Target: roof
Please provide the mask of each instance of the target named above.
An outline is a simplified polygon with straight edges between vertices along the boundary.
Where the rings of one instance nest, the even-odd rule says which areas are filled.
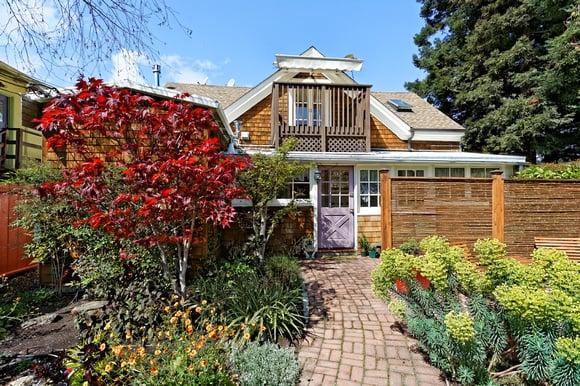
[[[464,130],[464,128],[459,124],[425,100],[413,92],[378,92],[372,92],[373,96],[405,122],[413,129],[435,129],[458,130]],[[397,111],[397,109],[388,103],[389,99],[400,99],[411,105],[412,111]]]
[[[391,111],[412,128],[417,129],[434,129],[457,130],[465,130],[462,126],[453,120],[413,92],[374,92],[373,90],[372,95],[387,108]],[[226,108],[249,91],[251,87],[208,85],[178,83],[173,82],[165,84],[165,87],[194,95],[201,95],[215,100],[219,102],[222,108]],[[388,99],[400,99],[410,104],[413,111],[398,111],[388,103]]]
[[[276,61],[275,63],[278,68],[303,69],[310,70],[324,70],[347,71],[360,71],[362,68],[363,61],[352,57],[345,57],[341,58],[335,57],[326,57],[317,49],[313,45],[299,55],[276,54]]]
[[[455,164],[455,163],[476,165],[494,163],[508,165],[522,165],[526,164],[525,157],[521,156],[504,155],[449,151],[423,151],[419,152],[397,151],[375,151],[371,152],[290,152],[288,156],[290,159],[313,162],[324,162],[334,164],[351,164],[355,162],[359,164],[396,163],[431,164]],[[248,150],[249,155],[257,153],[268,154],[272,153],[275,149],[265,149],[261,150]]]
[[[221,107],[225,108],[231,105],[234,101],[238,99],[252,88],[250,87],[242,87],[210,85],[192,84],[169,82],[164,87],[168,89],[172,89],[194,95],[201,95],[214,100],[218,101]]]

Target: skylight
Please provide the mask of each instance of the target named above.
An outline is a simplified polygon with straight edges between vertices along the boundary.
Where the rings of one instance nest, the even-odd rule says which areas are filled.
[[[400,99],[389,99],[388,102],[399,111],[412,111],[412,106],[406,102]]]

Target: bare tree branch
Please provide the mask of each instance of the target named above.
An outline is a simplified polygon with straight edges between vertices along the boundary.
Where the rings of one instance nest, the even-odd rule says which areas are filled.
[[[163,0],[4,0],[0,7],[0,50],[4,50],[4,56],[20,66],[28,68],[33,74],[41,70],[50,74],[55,68],[62,69],[69,73],[97,72],[103,69],[114,53],[124,50],[134,51],[152,60],[159,57],[157,47],[162,41],[153,34],[151,28],[159,26],[170,28],[176,24],[186,35],[191,36],[191,30],[180,22],[175,11]]]

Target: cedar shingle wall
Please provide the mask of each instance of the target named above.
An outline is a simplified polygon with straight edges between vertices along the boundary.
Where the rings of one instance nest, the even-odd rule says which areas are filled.
[[[399,138],[390,130],[379,121],[375,117],[371,116],[371,148],[381,149],[398,150],[407,150],[407,143]]]
[[[439,235],[447,237],[452,244],[471,244],[480,238],[491,237],[491,180],[471,180],[427,179],[392,179],[392,202],[393,244],[397,246],[410,239],[418,240],[431,235]]]
[[[415,150],[427,150],[450,151],[460,151],[460,146],[459,142],[438,142],[416,141],[412,141],[412,148]]]
[[[271,253],[288,253],[296,242],[306,236],[312,236],[313,232],[313,207],[299,207],[297,211],[286,217],[276,228],[268,244],[267,250]],[[251,220],[249,210],[242,208],[238,208],[238,214],[232,225],[228,228],[221,232],[220,243],[223,248],[227,249],[233,245],[239,247],[242,243],[246,241],[251,232]],[[222,250],[220,255],[227,255],[228,250]]]
[[[573,182],[569,181],[556,182],[542,181],[527,181],[505,180],[505,238],[510,254],[518,256],[528,256],[533,251],[534,237],[580,237],[580,181]]]
[[[241,131],[246,131],[250,133],[250,141],[241,141],[242,145],[271,145],[271,96],[268,96],[254,106],[240,117],[242,124]]]
[[[358,223],[357,246],[358,249],[358,238],[362,235],[366,235],[366,236],[370,244],[374,243],[381,244],[381,215],[359,215],[357,219]]]

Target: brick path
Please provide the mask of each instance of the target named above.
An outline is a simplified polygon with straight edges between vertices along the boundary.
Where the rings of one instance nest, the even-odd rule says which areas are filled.
[[[378,261],[360,257],[319,260],[303,263],[303,270],[309,295],[311,318],[307,337],[300,345],[298,355],[302,370],[301,385],[405,385],[409,386],[444,385],[445,383],[439,378],[440,372],[426,362],[416,348],[416,341],[403,335],[393,324],[395,320],[384,302],[374,296],[371,289],[370,272]]]

